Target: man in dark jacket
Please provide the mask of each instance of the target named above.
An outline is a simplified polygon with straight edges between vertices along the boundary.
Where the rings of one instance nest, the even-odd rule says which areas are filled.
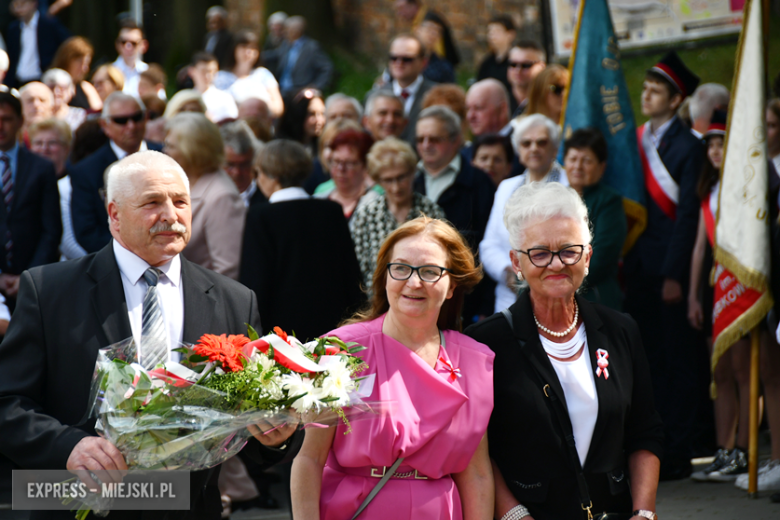
[[[38,0],[14,0],[11,5],[11,11],[18,18],[9,25],[7,36],[7,48],[10,64],[5,83],[10,87],[17,87],[31,81],[40,79],[41,75],[50,65],[58,48],[70,35],[65,27],[57,19],[38,13]]]
[[[278,81],[282,95],[307,87],[314,87],[322,91],[326,90],[331,81],[333,72],[333,64],[318,42],[305,35],[306,21],[302,16],[292,16],[285,21],[285,34],[286,40],[275,50],[263,52],[263,60],[267,67],[273,71]]]

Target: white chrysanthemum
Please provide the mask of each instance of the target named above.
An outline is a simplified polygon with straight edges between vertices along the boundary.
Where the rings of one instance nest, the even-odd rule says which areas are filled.
[[[287,391],[289,396],[295,396],[305,394],[294,402],[290,406],[298,412],[304,412],[316,407],[320,407],[319,399],[323,397],[321,389],[314,387],[312,380],[303,377],[297,373],[286,374],[282,378],[282,388]]]
[[[332,403],[332,405],[341,406],[347,405],[349,401],[348,394],[355,389],[355,382],[351,379],[349,370],[345,360],[341,360],[337,363],[333,363],[328,366],[328,371],[326,376],[322,382],[322,391],[325,397],[335,397],[339,400]]]
[[[255,350],[250,358],[250,361],[256,364],[258,372],[264,372],[273,369],[277,364],[266,355],[259,351]]]

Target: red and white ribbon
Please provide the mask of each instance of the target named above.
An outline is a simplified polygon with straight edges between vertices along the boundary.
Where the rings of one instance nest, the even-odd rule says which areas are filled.
[[[453,365],[442,356],[440,356],[439,361],[443,363],[450,373],[450,377],[449,378],[450,382],[454,382],[457,378],[462,377],[461,369],[453,367]]]
[[[641,126],[637,130],[638,145],[640,158],[643,166],[646,187],[650,196],[671,221],[676,219],[676,210],[679,198],[679,187],[677,183],[668,171],[651,139],[650,121]]]
[[[596,373],[597,377],[601,376],[603,371],[604,376],[605,380],[609,378],[609,373],[607,368],[609,365],[608,359],[609,355],[607,351],[603,349],[596,350],[597,362],[598,367]]]

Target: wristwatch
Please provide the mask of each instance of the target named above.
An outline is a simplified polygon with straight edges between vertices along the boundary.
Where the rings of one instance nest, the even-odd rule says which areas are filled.
[[[637,516],[651,520],[658,520],[658,517],[656,513],[652,511],[646,510],[635,510],[632,514],[633,516]]]

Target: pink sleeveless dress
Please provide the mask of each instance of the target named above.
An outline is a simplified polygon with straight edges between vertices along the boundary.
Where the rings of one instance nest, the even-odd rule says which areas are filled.
[[[360,517],[375,520],[393,519],[459,520],[463,517],[460,496],[451,475],[465,470],[485,433],[493,406],[493,353],[488,347],[454,331],[444,331],[444,347],[440,349],[436,367],[432,368],[408,348],[381,332],[384,315],[372,321],[343,327],[328,334],[365,345],[367,349],[359,353],[370,367],[360,375],[376,374],[373,392],[367,400],[393,401],[392,412],[352,423],[352,432],[344,436],[346,428],[343,424],[337,427],[330,455],[324,469],[320,504],[321,518],[329,520],[349,520],[379,480],[368,475],[373,467],[380,475],[384,466],[389,467],[400,457],[404,458],[399,472],[417,471],[418,478],[390,479]]]

